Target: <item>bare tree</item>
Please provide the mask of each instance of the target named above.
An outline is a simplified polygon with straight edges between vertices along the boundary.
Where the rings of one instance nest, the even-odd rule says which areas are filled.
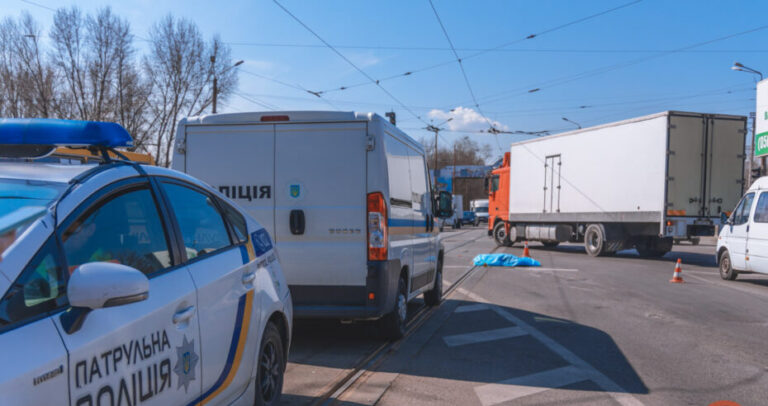
[[[209,107],[212,101],[212,78],[215,73],[221,86],[218,95],[225,97],[230,93],[236,84],[235,72],[230,69],[231,61],[229,48],[217,38],[213,38],[207,47],[195,23],[185,19],[176,19],[170,15],[163,19],[152,28],[150,35],[150,52],[144,59],[145,76],[152,81],[152,94],[150,103],[151,119],[155,133],[154,151],[156,163],[167,166],[170,164],[171,154],[175,138],[175,125],[181,117],[199,115]]]
[[[438,168],[442,168],[446,166],[459,165],[485,165],[485,160],[491,156],[491,147],[486,144],[481,146],[476,142],[467,136],[463,137],[454,141],[453,145],[446,145],[438,144]],[[434,144],[434,140],[431,138],[422,139],[421,142],[425,149],[427,154],[427,161],[429,165],[433,165],[435,153]]]
[[[38,24],[28,13],[24,13],[18,20],[6,19],[0,25],[0,87],[3,93],[0,107],[4,115],[15,117],[50,117],[52,113],[52,107],[54,103],[54,70],[47,62],[40,46],[41,31]]]

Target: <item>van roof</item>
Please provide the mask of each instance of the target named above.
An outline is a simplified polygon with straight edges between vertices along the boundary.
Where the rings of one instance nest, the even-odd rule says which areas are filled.
[[[382,123],[386,131],[399,137],[421,153],[425,153],[423,145],[379,115],[371,112],[312,111],[270,111],[266,112],[247,112],[204,115],[184,118],[180,120],[179,126],[188,125],[223,125],[281,123],[305,123],[328,122],[348,122],[352,121],[369,122],[376,121]],[[288,120],[284,120],[287,115]]]
[[[267,122],[327,122],[350,121],[370,121],[374,119],[375,113],[344,112],[336,111],[268,111],[266,112],[247,112],[203,115],[182,119],[180,123],[193,124],[251,124]],[[281,119],[287,116],[288,120]]]
[[[763,190],[768,189],[768,176],[763,176],[754,181],[750,187],[749,186],[749,191]]]

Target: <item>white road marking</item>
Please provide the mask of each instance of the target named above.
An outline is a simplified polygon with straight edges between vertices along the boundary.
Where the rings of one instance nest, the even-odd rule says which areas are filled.
[[[609,378],[601,373],[589,364],[555,341],[515,316],[498,306],[491,304],[490,307],[500,315],[539,341],[573,366],[587,375],[589,380],[593,381],[620,404],[624,406],[642,406],[642,403],[624,389]],[[457,288],[458,291],[477,302],[489,303],[488,299],[462,288]]]
[[[566,386],[577,382],[589,380],[590,376],[586,373],[573,365],[568,366],[501,381],[497,383],[482,385],[475,388],[475,392],[483,405],[488,406],[505,402],[551,389]]]
[[[576,272],[580,271],[577,269],[557,268],[552,268],[534,267],[530,267],[532,268],[527,268],[528,270],[535,271],[543,271],[562,272]]]
[[[443,337],[443,339],[449,347],[494,341],[508,338],[512,338],[527,335],[529,334],[525,331],[517,327],[509,327],[507,328],[503,328],[455,335]]]
[[[464,305],[457,307],[454,311],[455,313],[459,313],[477,311],[489,309],[488,304],[479,303],[477,304],[468,305]]]

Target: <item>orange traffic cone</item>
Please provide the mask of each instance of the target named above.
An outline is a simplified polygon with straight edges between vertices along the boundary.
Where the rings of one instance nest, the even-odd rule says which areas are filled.
[[[683,283],[684,281],[681,276],[681,259],[678,258],[674,271],[673,277],[670,281],[670,282],[675,283]]]
[[[525,257],[530,257],[530,253],[527,240],[524,243],[524,247],[522,256]]]

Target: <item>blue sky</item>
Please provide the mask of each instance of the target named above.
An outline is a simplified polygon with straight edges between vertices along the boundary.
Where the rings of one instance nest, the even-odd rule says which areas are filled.
[[[483,1],[433,0],[436,10],[461,58],[537,33],[544,34],[463,61],[467,77],[482,111],[499,129],[560,132],[576,127],[561,118],[565,117],[585,127],[671,109],[745,115],[754,110],[754,75],[729,70],[735,60],[768,74],[768,28],[675,53],[663,53],[767,25],[768,1],[644,0],[609,13],[550,32],[544,31],[633,1],[629,0],[573,0]],[[320,91],[363,83],[368,79],[324,45],[271,0],[199,1],[101,0],[75,1],[34,0],[38,6],[19,0],[2,0],[1,16],[17,16],[26,9],[47,29],[53,17],[49,8],[76,5],[89,12],[106,5],[129,20],[136,37],[146,37],[152,24],[168,13],[194,20],[207,37],[217,33],[231,45],[234,60],[246,60],[241,67],[239,92],[220,106],[222,112],[266,110],[263,104],[278,109],[350,110],[398,113],[398,125],[416,139],[431,135],[422,128],[432,120],[436,124],[453,115],[454,119],[440,135],[448,142],[465,134],[482,143],[488,143],[497,154],[522,135],[493,135],[471,132],[489,128],[488,122],[480,115],[428,0],[390,1],[314,1],[280,0],[281,4],[375,80],[454,60],[444,66],[381,82],[382,86],[408,108],[403,107],[375,85],[364,85],[341,91],[327,91],[321,100],[301,89]],[[614,69],[582,76],[577,75],[613,65]],[[647,56],[649,60],[621,66]]]

